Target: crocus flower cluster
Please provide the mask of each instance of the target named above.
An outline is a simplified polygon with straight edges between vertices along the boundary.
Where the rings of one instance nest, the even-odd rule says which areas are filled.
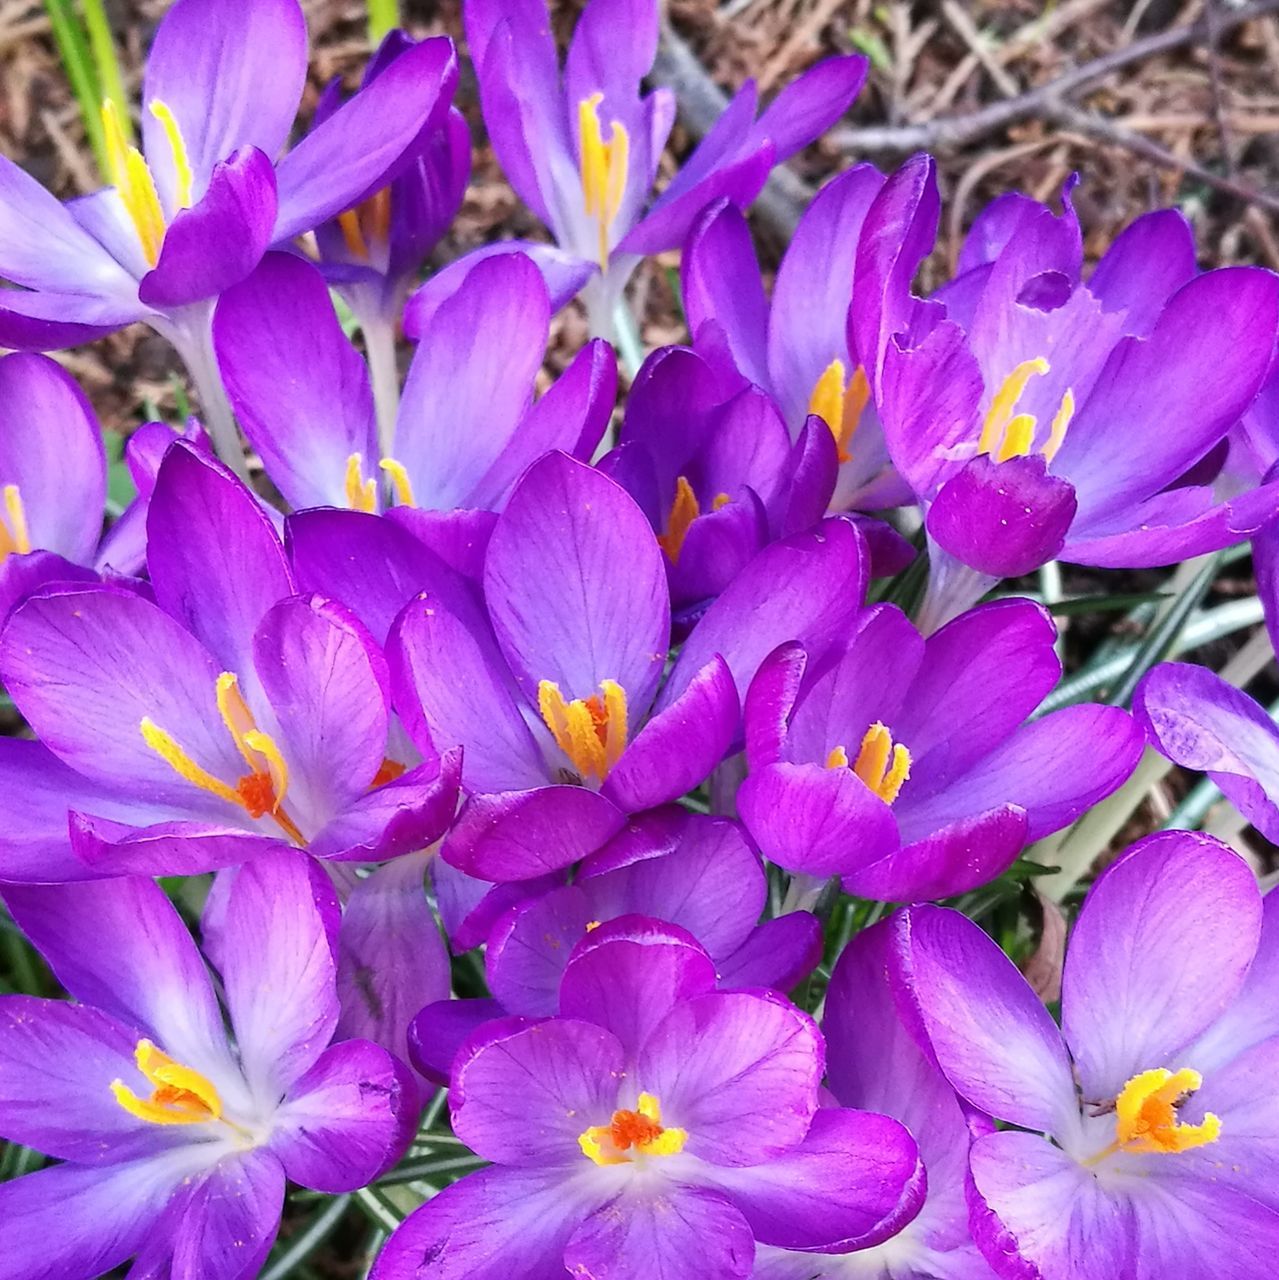
[[[655,0],[588,0],[561,61],[542,0],[465,0],[465,28],[487,133],[513,187],[555,242],[495,242],[423,275],[463,198],[471,157],[452,44],[391,32],[352,91],[333,83],[288,149],[306,75],[306,31],[299,0],[176,0],[157,30],[143,86],[141,151],[108,106],[109,187],[64,207],[8,160],[0,163],[1,333],[0,447],[0,680],[21,730],[0,740],[0,925],[52,975],[0,998],[0,1133],[32,1171],[0,1183],[0,1280],[88,1280],[129,1264],[132,1280],[250,1280],[268,1266],[280,1224],[333,1195],[313,1235],[363,1206],[379,1225],[373,1280],[1267,1280],[1279,1245],[1279,903],[1236,850],[1205,834],[1168,830],[1107,851],[1077,912],[1067,884],[1039,916],[1075,923],[1056,974],[1018,972],[1035,943],[1019,923],[1056,834],[1107,825],[1145,751],[1206,774],[1264,837],[1279,841],[1279,727],[1233,683],[1189,662],[1153,666],[1122,706],[1055,697],[1064,668],[1057,618],[1020,578],[1060,558],[1104,569],[1164,565],[1252,540],[1261,600],[1279,637],[1279,278],[1257,267],[1198,271],[1189,224],[1171,210],[1146,214],[1087,271],[1069,183],[1056,209],[1009,194],[978,215],[951,278],[925,297],[914,281],[936,235],[940,203],[932,160],[842,172],[815,196],[774,274],[762,270],[745,212],[772,170],[844,114],[866,72],[856,56],[821,61],[762,109],[748,83],[702,142],[658,184],[676,104],[665,87],[642,93],[661,32]],[[76,382],[46,354],[138,320],[169,338],[189,367],[200,405],[186,424],[146,423],[126,443],[136,498],[108,514],[102,430]],[[686,335],[622,377],[610,338],[629,278],[648,254],[679,248]],[[546,372],[557,312],[580,304],[595,335]]]

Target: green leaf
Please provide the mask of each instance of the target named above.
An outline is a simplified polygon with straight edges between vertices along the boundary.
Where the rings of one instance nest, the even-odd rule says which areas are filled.
[[[377,46],[389,31],[401,25],[398,0],[368,0],[368,28],[370,44]]]
[[[105,176],[109,173],[105,133],[101,115],[103,95],[87,37],[70,0],[44,0],[55,42],[70,84],[80,109],[84,127],[100,172]]]
[[[884,73],[891,73],[893,66],[893,59],[881,37],[877,34],[861,27],[853,27],[848,30],[848,38],[851,44],[868,58],[876,69]]]

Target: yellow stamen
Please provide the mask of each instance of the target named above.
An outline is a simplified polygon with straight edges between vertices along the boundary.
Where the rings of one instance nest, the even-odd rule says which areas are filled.
[[[262,757],[249,746],[247,739],[249,733],[256,729],[256,723],[238,688],[238,679],[234,673],[224,672],[218,676],[215,686],[217,706],[222,719],[237,747],[251,770],[260,771],[263,762]]]
[[[887,804],[893,804],[910,775],[912,760],[911,752],[902,744],[893,744],[890,731],[878,720],[865,732],[852,770],[867,787]],[[828,768],[848,767],[847,753],[843,746],[836,746],[828,756],[826,764]]]
[[[1048,362],[1041,356],[1018,364],[1006,377],[993,398],[984,420],[979,445],[979,453],[993,453],[999,444],[1016,405],[1033,376],[1046,374],[1051,370]]]
[[[556,683],[548,680],[541,680],[538,687],[539,710],[556,743],[568,758],[581,779],[593,778],[602,783],[621,756],[627,744],[627,701],[625,691],[614,681],[606,679],[600,683],[600,693],[585,699],[566,700]]]
[[[384,249],[389,240],[391,223],[391,187],[383,187],[358,206],[338,215],[337,220],[347,249],[351,256],[361,261],[370,261],[374,246]]]
[[[239,794],[232,788],[206,771],[188,756],[173,737],[160,728],[148,717],[143,717],[140,723],[140,731],[147,746],[158,755],[183,779],[235,805],[243,807]]]
[[[864,369],[859,364],[850,378],[845,382],[845,365],[841,359],[835,358],[825,369],[814,386],[808,406],[808,413],[822,418],[831,431],[836,443],[839,463],[851,461],[850,443],[870,399],[869,385]]]
[[[1142,1072],[1128,1080],[1115,1101],[1116,1139],[1106,1148],[1083,1163],[1092,1165],[1117,1152],[1171,1154],[1179,1153],[1213,1143],[1219,1139],[1222,1127],[1220,1117],[1208,1112],[1200,1124],[1185,1124],[1178,1121],[1178,1110],[1188,1097],[1202,1086],[1202,1075],[1193,1069],[1183,1068],[1175,1072],[1159,1068]]]
[[[1028,456],[1031,451],[1036,423],[1034,416],[1029,414],[1018,414],[1011,419],[1006,428],[1001,445],[994,456],[996,462],[1003,462],[1015,457]]]
[[[26,554],[32,550],[32,546],[24,506],[18,486],[14,484],[4,485],[2,493],[4,512],[4,517],[0,524],[0,562],[10,553]]]
[[[140,152],[128,144],[114,103],[109,99],[103,102],[102,110],[109,174],[135,227],[146,260],[152,267],[157,263],[166,227],[164,216],[150,172]]]
[[[1030,455],[1034,450],[1034,437],[1038,427],[1038,419],[1032,414],[1014,412],[1032,377],[1050,372],[1049,363],[1042,356],[1019,363],[1000,385],[985,416],[978,446],[978,454],[988,454],[998,463]],[[1067,389],[1052,420],[1048,439],[1040,451],[1046,462],[1051,463],[1062,444],[1075,409],[1073,391]]]
[[[1064,441],[1067,429],[1075,411],[1075,401],[1072,389],[1067,389],[1063,396],[1060,406],[1051,423],[1049,439],[1042,451],[1043,455],[1049,463],[1053,460]]]
[[[712,510],[717,511],[721,509],[731,501],[731,497],[728,493],[720,492],[712,501]]]
[[[135,1060],[139,1070],[154,1088],[148,1099],[141,1098],[118,1078],[109,1085],[117,1103],[127,1112],[149,1123],[165,1125],[185,1125],[221,1120],[222,1104],[217,1090],[207,1078],[193,1069],[177,1062],[161,1051],[149,1039],[141,1039],[135,1048]]]
[[[607,270],[609,254],[609,231],[621,207],[625,191],[629,159],[629,136],[625,127],[616,120],[612,121],[610,142],[604,141],[598,110],[604,94],[598,92],[578,101],[579,163],[585,210],[597,222],[599,239],[599,263],[602,270]]]
[[[635,1110],[617,1109],[608,1125],[590,1127],[579,1136],[578,1141],[582,1153],[596,1164],[604,1166],[630,1163],[640,1156],[667,1156],[681,1153],[687,1140],[687,1132],[683,1129],[662,1127],[659,1101],[651,1094],[641,1092]]]
[[[397,505],[411,508],[416,506],[412,485],[407,470],[402,463],[392,458],[385,458],[380,463],[380,468],[389,475],[393,486]]]
[[[346,247],[352,256],[362,261],[367,261],[369,257],[368,247],[364,239],[358,211],[353,208],[338,215],[338,221]]]
[[[173,157],[176,185],[175,198],[178,209],[189,208],[193,202],[193,173],[187,148],[178,123],[170,107],[161,100],[152,100],[149,110],[162,126]]]
[[[657,535],[657,541],[673,564],[677,563],[690,526],[701,513],[699,503],[690,483],[685,476],[681,475],[676,480],[676,490],[668,518],[665,533]],[[727,501],[727,495],[721,495]]]
[[[348,507],[354,511],[373,512],[377,510],[377,483],[375,479],[365,479],[363,475],[363,459],[361,453],[352,453],[347,460],[345,478],[345,494]]]
[[[271,798],[270,811],[273,815],[278,815],[283,798],[288,786],[288,772],[287,765],[276,743],[270,735],[255,729],[245,735],[246,745],[265,760],[271,785]]]

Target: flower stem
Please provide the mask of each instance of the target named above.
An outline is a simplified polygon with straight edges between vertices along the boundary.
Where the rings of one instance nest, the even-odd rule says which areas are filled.
[[[379,450],[383,458],[391,457],[400,397],[400,386],[396,350],[394,320],[368,318],[361,321],[370,373],[378,430]]]

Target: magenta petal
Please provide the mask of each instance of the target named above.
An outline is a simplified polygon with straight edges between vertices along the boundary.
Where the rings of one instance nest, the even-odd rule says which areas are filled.
[[[921,1022],[939,1065],[957,1091],[977,1108],[1018,1125],[1058,1133],[1078,1123],[1074,1082],[1065,1047],[1051,1016],[1006,955],[978,926],[956,911],[931,907],[913,907],[897,916],[894,947],[902,965],[912,1010]]]
[[[1114,1097],[1137,1072],[1167,1063],[1227,1009],[1242,984],[1256,952],[1261,928],[1261,900],[1251,868],[1231,849],[1212,838],[1192,832],[1167,831],[1140,840],[1099,878],[1087,897],[1072,936],[1063,980],[1062,1023],[1086,1099]]]
[[[218,462],[185,441],[171,443],[160,466],[147,514],[149,572],[158,605],[185,625],[226,669],[248,683],[254,680],[252,645],[254,632],[271,606],[294,591],[292,577],[275,529],[249,490]]]
[[[567,1273],[563,1257],[565,1244],[580,1222],[612,1192],[586,1180],[566,1181],[561,1168],[524,1168],[495,1167],[473,1173],[452,1184],[412,1214],[393,1234],[376,1260],[369,1280],[424,1280],[423,1264],[431,1266],[432,1280],[513,1280],[563,1280]]]
[[[723,759],[736,736],[740,720],[739,703],[733,677],[723,659],[716,655],[673,702],[651,718],[640,730],[606,780],[602,794],[630,813],[674,800],[703,782]]]
[[[734,1167],[761,1164],[782,1155],[803,1140],[818,1106],[818,1084],[824,1072],[824,1043],[812,1020],[781,996],[771,992],[715,992],[678,1003],[649,1037],[640,1055],[636,1079],[662,1103],[663,1121],[688,1130],[687,1153],[712,1163]]]
[[[565,969],[560,989],[560,1012],[564,1017],[579,1018],[609,1029],[622,1044],[628,1065],[633,1063],[650,1034],[680,1003],[714,990],[716,979],[714,963],[700,945],[682,929],[640,916],[623,916],[582,935]]]
[[[1017,577],[1033,571],[1059,554],[1076,510],[1076,495],[1069,482],[1048,474],[1041,457],[1013,458],[998,464],[985,455],[971,460],[943,486],[927,514],[927,530],[940,546],[968,566],[996,577]]]
[[[603,796],[577,786],[544,786],[531,790],[473,795],[462,810],[445,843],[442,854],[453,866],[481,879],[500,882],[530,879],[568,866],[598,849],[625,824],[625,814]]]
[[[840,1251],[870,1247],[891,1237],[917,1214],[925,1189],[924,1171],[914,1139],[903,1125],[888,1117],[868,1112],[832,1108],[818,1111],[804,1140],[792,1150],[755,1167],[735,1168],[709,1167],[710,1180],[744,1213],[758,1242],[797,1249],[820,1247]]]
[[[495,999],[475,997],[439,1000],[422,1008],[409,1024],[408,1037],[410,1060],[418,1072],[432,1083],[448,1087],[454,1064],[460,1050],[483,1025],[506,1016],[507,1010]]]
[[[781,992],[789,991],[808,976],[821,961],[823,942],[821,923],[810,912],[798,911],[764,921],[752,931],[743,944],[719,963],[719,984],[722,989],[753,987],[769,987]]]
[[[489,937],[484,957],[489,988],[505,1009],[524,1016],[553,1016],[560,1010],[560,985],[568,959],[578,941],[586,936],[589,926],[599,924],[590,897],[577,885],[566,885],[519,904],[497,923]]]
[[[846,56],[825,59],[815,64],[784,87],[760,117],[752,132],[752,139],[767,138],[775,147],[776,163],[782,163],[823,134],[843,116],[862,87],[869,69],[869,60],[861,56]]]
[[[269,854],[291,847],[280,837],[253,834],[241,829],[195,821],[157,822],[142,828],[72,810],[68,816],[72,850],[97,875],[136,875],[147,876],[194,875],[237,865],[261,854]]]
[[[847,767],[828,768],[816,763],[794,764],[779,762],[751,772],[738,791],[737,801],[742,820],[766,857],[788,870],[826,876],[856,872],[890,854],[900,841],[892,809]]]
[[[739,1210],[725,1196],[707,1189],[669,1182],[649,1188],[636,1188],[588,1218],[575,1232],[565,1247],[564,1260],[572,1275],[627,1280],[702,1280],[711,1275],[718,1280],[742,1280],[751,1274],[755,1250],[751,1228]]]
[[[404,1152],[417,1112],[410,1102],[406,1069],[380,1046],[355,1038],[328,1048],[304,1075],[296,1080],[277,1114],[269,1148],[279,1158],[290,1181],[317,1190],[335,1193],[357,1190],[377,1177]]]
[[[0,343],[19,351],[50,351],[94,341],[153,313],[135,298],[99,297],[95,295],[5,290],[0,296]]]
[[[268,157],[254,147],[244,147],[216,165],[208,187],[197,204],[178,213],[166,230],[157,264],[141,281],[137,294],[144,304],[158,308],[174,308],[212,297],[249,275],[268,248],[276,212],[276,174]]]
[[[566,1018],[539,1021],[505,1017],[478,1031],[462,1049],[455,1064],[450,1093],[454,1132],[481,1157],[501,1163],[560,1167],[584,1163],[577,1137],[594,1123],[607,1123],[617,1104],[620,1075],[626,1065],[623,1050],[616,1037],[602,1027]]]
[[[626,693],[630,723],[635,724],[649,704],[662,670],[669,641],[669,604],[662,556],[646,517],[622,488],[599,472],[562,454],[552,454],[531,467],[515,490],[492,535],[485,566],[485,591],[498,640],[527,699],[536,707],[540,680],[554,681],[566,700],[597,695],[603,680],[617,681]]]
[[[235,874],[223,922],[222,972],[227,1003],[247,1081],[257,1096],[279,1096],[313,1065],[330,1040],[338,1018],[334,951],[338,909],[330,881],[311,859],[295,853],[282,853],[249,862]]]

